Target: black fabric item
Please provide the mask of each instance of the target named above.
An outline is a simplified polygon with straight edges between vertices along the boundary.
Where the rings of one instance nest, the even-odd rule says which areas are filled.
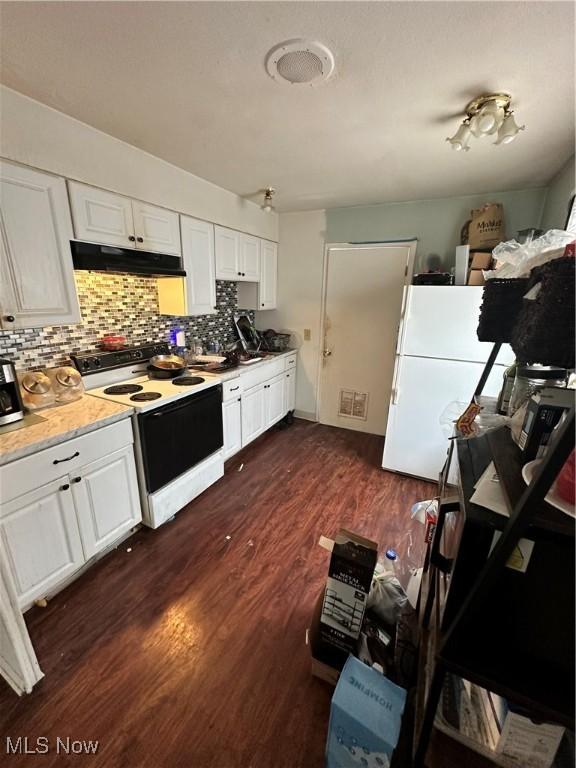
[[[510,342],[515,324],[522,308],[522,298],[528,289],[528,278],[501,279],[495,278],[487,281],[484,287],[483,296],[477,333],[478,339],[485,342]]]
[[[525,300],[512,336],[511,344],[518,360],[529,363],[536,363],[570,369],[575,368],[575,259],[571,257],[561,257],[532,270],[530,281],[532,286],[541,285],[535,300]]]

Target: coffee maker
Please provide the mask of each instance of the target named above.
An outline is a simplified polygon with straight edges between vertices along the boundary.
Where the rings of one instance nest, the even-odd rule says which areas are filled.
[[[18,383],[15,368],[12,362],[7,359],[0,359],[0,426],[2,426],[20,420],[24,417],[23,407]]]

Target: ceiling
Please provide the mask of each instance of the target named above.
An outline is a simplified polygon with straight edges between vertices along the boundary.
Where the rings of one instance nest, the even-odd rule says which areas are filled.
[[[279,210],[297,210],[421,199],[546,185],[574,150],[574,73],[571,64],[574,36],[574,5],[570,2],[460,2],[1,2],[0,79],[6,85],[243,196],[252,196],[267,185],[276,186]],[[444,139],[458,128],[458,116],[470,98],[492,89],[512,92],[519,122],[527,128],[512,145],[494,147],[489,138],[473,142],[470,153],[454,153]],[[279,85],[266,74],[264,56],[273,45],[293,37],[305,37],[329,45],[336,59],[335,75],[318,87]]]

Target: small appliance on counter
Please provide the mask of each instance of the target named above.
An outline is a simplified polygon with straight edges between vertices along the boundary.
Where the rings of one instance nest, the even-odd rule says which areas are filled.
[[[4,425],[21,420],[24,416],[24,412],[14,364],[9,359],[0,359],[0,425]]]

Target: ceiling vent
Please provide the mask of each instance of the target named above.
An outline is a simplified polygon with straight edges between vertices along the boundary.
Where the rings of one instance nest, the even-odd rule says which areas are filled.
[[[320,43],[298,39],[286,41],[272,48],[266,58],[266,68],[269,75],[278,82],[287,83],[291,85],[304,84],[316,85],[328,79],[334,70],[334,57],[330,50]]]

